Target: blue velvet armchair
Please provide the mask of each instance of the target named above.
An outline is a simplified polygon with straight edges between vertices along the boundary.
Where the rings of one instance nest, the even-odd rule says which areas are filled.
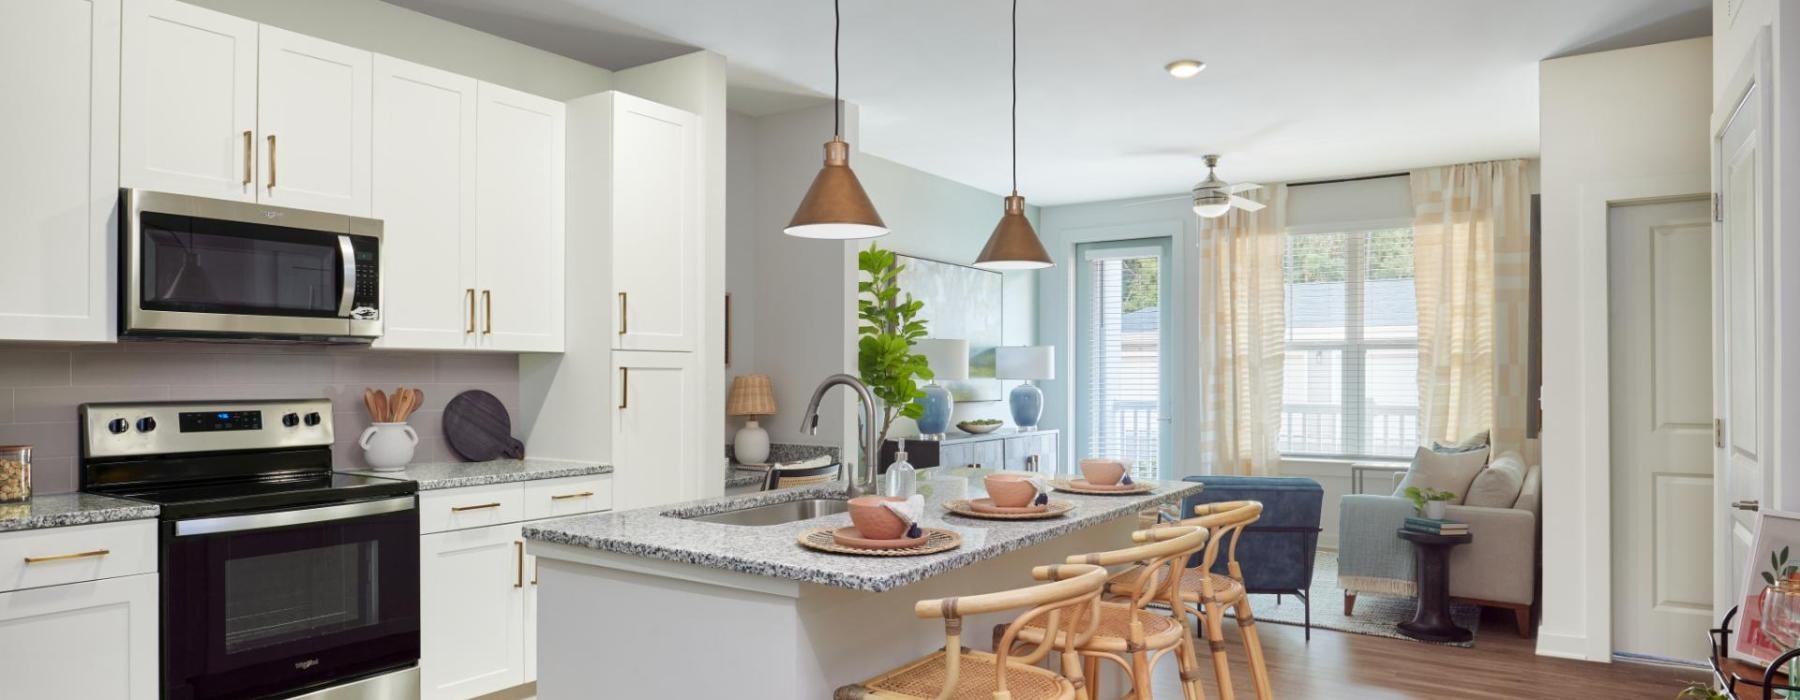
[[[1253,499],[1264,505],[1261,519],[1243,532],[1237,550],[1237,557],[1244,576],[1247,592],[1253,594],[1291,594],[1300,598],[1305,606],[1305,635],[1310,640],[1310,591],[1322,511],[1323,489],[1315,480],[1297,477],[1191,476],[1183,480],[1205,484],[1204,491],[1185,498],[1182,504],[1183,517],[1191,517],[1196,504]],[[1215,565],[1214,572],[1225,574],[1226,561],[1222,557]],[[1199,566],[1201,562],[1196,556],[1188,566]]]

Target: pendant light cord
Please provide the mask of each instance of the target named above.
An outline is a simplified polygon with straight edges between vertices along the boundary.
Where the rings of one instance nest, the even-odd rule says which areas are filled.
[[[1018,143],[1017,130],[1018,93],[1017,82],[1018,55],[1017,36],[1017,24],[1018,0],[1013,0],[1012,7],[1011,85],[1011,130],[1012,162],[1011,166],[1012,184],[1012,192],[1015,196],[1018,192],[1017,163],[1017,147]]]
[[[841,138],[842,111],[840,93],[840,78],[839,48],[841,32],[841,15],[840,0],[833,0],[834,6],[833,68],[834,74],[833,96],[834,112],[834,137]]]

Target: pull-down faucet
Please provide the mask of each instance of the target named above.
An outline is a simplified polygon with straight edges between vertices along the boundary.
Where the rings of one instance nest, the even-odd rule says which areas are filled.
[[[875,493],[875,478],[880,450],[880,427],[877,422],[877,413],[875,399],[866,385],[859,379],[848,374],[839,373],[826,377],[815,390],[802,420],[801,433],[809,435],[816,435],[819,420],[818,407],[825,393],[833,386],[842,385],[855,392],[861,404],[862,418],[862,463],[860,467],[852,466],[849,470],[849,486],[846,493],[848,499]],[[866,473],[866,479],[859,476],[859,471]]]

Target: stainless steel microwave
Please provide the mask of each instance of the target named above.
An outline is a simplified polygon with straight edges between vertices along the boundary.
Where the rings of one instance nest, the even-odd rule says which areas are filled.
[[[127,338],[254,340],[367,343],[381,336],[381,221],[357,217],[125,188],[120,194],[120,336]]]

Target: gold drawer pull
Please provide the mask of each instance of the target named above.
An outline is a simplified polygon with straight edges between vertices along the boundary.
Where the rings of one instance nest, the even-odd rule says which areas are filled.
[[[550,496],[552,500],[560,500],[591,497],[595,494],[591,491],[582,491],[582,492],[554,495]]]
[[[516,565],[516,575],[514,588],[523,588],[524,584],[524,578],[523,573],[524,565],[524,543],[515,539]]]
[[[267,139],[268,161],[269,161],[267,189],[271,192],[275,189],[277,182],[277,163],[276,158],[277,138],[275,134],[268,134]]]
[[[617,293],[619,310],[619,324],[618,335],[623,336],[628,334],[628,292],[621,291]]]
[[[24,557],[23,561],[27,565],[31,564],[105,556],[111,553],[109,549],[97,549],[90,551],[37,557]]]
[[[449,509],[453,512],[460,512],[487,509],[500,507],[502,504],[498,502],[493,502],[484,504],[465,506],[454,506]]]
[[[468,321],[465,334],[474,334],[477,330],[477,317],[476,290],[473,288],[466,288],[468,315]]]
[[[247,187],[251,185],[253,178],[253,135],[251,130],[246,130],[242,132],[244,152],[243,161],[243,168],[242,185]]]

